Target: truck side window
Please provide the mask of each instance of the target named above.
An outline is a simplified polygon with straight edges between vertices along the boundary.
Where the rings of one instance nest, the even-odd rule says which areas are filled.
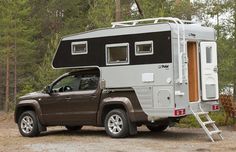
[[[96,90],[98,85],[98,77],[94,76],[85,76],[87,77],[82,77],[80,81],[79,91],[80,89],[80,91],[91,90]]]
[[[52,87],[53,92],[63,92],[74,91],[78,91],[80,81],[80,77],[75,75],[69,75],[71,76],[67,76],[58,81],[55,85],[54,83],[53,89]]]

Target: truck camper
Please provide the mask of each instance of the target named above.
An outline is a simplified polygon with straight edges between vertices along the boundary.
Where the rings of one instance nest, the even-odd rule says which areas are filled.
[[[214,142],[213,135],[218,135],[222,140],[221,130],[218,129],[213,120],[209,117],[208,112],[219,110],[219,102],[217,64],[217,55],[216,34],[214,29],[191,21],[186,21],[170,17],[164,17],[160,18],[155,18],[136,20],[117,22],[112,23],[112,27],[75,34],[63,37],[61,40],[52,62],[53,69],[66,69],[73,68],[83,73],[87,71],[94,74],[98,88],[92,88],[95,92],[86,92],[87,97],[90,97],[84,107],[89,109],[84,116],[85,119],[81,125],[88,125],[105,126],[107,133],[113,137],[124,137],[129,131],[129,134],[135,134],[137,126],[144,124],[152,131],[162,131],[172,124],[172,122],[177,122],[182,118],[188,115],[194,115],[196,119],[209,137]],[[122,121],[124,129],[126,120],[129,128],[123,131],[119,124],[120,119]],[[200,115],[206,116],[206,122],[201,119]],[[52,87],[49,87],[48,93],[52,92]],[[87,108],[90,106],[95,108]],[[209,127],[213,128],[210,131]]]

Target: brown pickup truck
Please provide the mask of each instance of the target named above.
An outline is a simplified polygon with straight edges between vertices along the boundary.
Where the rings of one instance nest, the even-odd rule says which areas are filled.
[[[137,133],[137,126],[144,124],[152,131],[163,131],[169,126],[170,120],[168,119],[161,119],[155,122],[149,122],[147,116],[143,111],[138,101],[136,94],[132,88],[112,89],[105,89],[101,87],[100,72],[98,69],[83,69],[64,74],[57,79],[41,91],[28,94],[24,96],[20,97],[15,109],[15,122],[18,124],[19,130],[22,136],[31,137],[39,135],[41,131],[46,131],[46,127],[51,126],[64,126],[69,130],[80,130],[82,126],[89,125],[101,127],[105,127],[106,133],[112,137],[125,137],[129,135],[133,135]]]

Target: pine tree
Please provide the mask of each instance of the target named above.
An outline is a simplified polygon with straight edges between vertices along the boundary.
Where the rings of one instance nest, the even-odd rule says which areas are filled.
[[[19,78],[25,77],[25,73],[27,73],[28,68],[21,68],[24,67],[29,67],[33,64],[25,63],[25,61],[32,61],[32,50],[33,42],[31,38],[33,32],[30,28],[29,23],[30,15],[29,17],[30,10],[29,5],[29,0],[10,0],[8,1],[0,1],[0,31],[1,35],[0,40],[0,51],[2,60],[1,64],[5,64],[5,71],[4,69],[5,77],[4,75],[5,83],[5,111],[7,111],[13,106],[13,102],[9,101],[15,101],[18,85],[17,77],[19,74]],[[12,73],[14,73],[13,80],[12,79]],[[22,70],[16,70],[20,68]]]
[[[47,53],[46,53],[42,63],[38,68],[37,73],[36,80],[37,80],[35,85],[37,88],[41,88],[41,89],[45,86],[49,84],[61,74],[65,71],[63,70],[58,70],[52,69],[51,64],[53,57],[57,48],[58,44],[60,40],[59,36],[60,35],[56,34],[51,38],[51,40],[48,45]]]

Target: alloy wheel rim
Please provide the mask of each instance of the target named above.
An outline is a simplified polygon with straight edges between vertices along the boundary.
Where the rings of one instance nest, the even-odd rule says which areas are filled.
[[[114,134],[118,134],[122,131],[123,127],[123,123],[122,119],[119,115],[115,114],[111,116],[108,120],[108,128],[110,132]]]
[[[21,130],[26,134],[28,134],[32,132],[34,125],[33,126],[33,121],[32,117],[28,116],[24,116],[21,121]]]

